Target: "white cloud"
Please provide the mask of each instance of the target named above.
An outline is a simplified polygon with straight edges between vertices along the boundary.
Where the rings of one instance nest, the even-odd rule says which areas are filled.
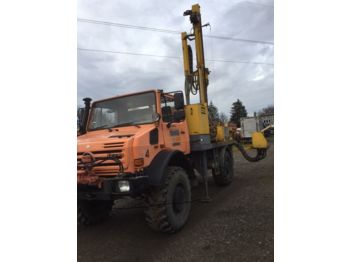
[[[97,99],[114,95],[151,88],[169,90],[176,90],[183,89],[184,80],[182,59],[173,59],[78,51],[78,103],[87,96]],[[231,103],[239,98],[244,104],[249,112],[257,111],[262,107],[273,103],[273,83],[274,73],[273,66],[267,65],[238,64],[214,62],[207,62],[207,66],[211,72],[208,92],[209,98],[223,112],[229,114]],[[139,0],[131,1],[120,0],[116,1],[86,1],[78,0],[78,17],[128,24],[184,31],[189,31],[191,27],[188,17],[182,17],[183,11],[190,8],[190,1],[143,1]],[[203,29],[205,34],[222,35],[233,37],[273,42],[273,8],[257,4],[252,4],[245,1],[230,1],[226,0],[214,1],[200,1],[203,23],[210,22],[211,26],[211,33],[208,27]],[[180,36],[176,35],[78,22],[78,46],[84,48],[99,49],[182,57]],[[205,54],[207,59],[251,61],[273,63],[273,45],[268,45],[204,38],[205,44]],[[273,6],[273,2],[256,2]]]

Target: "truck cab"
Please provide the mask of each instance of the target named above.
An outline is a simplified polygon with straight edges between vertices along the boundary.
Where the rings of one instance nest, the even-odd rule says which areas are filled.
[[[151,90],[145,92],[135,93],[106,99],[93,102],[91,108],[87,121],[84,134],[78,137],[78,184],[96,186],[102,189],[103,178],[129,174],[140,174],[149,166],[156,155],[163,150],[176,150],[181,152],[185,155],[190,153],[189,137],[187,124],[184,117],[176,118],[176,113],[182,110],[181,108],[175,109],[174,98],[174,93],[165,93],[160,90]],[[85,163],[90,163],[95,161],[95,165],[87,171]],[[99,165],[96,161],[104,161]],[[176,92],[181,96],[182,92]]]
[[[77,174],[78,196],[78,220],[84,224],[93,224],[108,213],[114,200],[127,196],[135,197],[156,191],[165,183],[169,166],[176,166],[182,173],[186,181],[182,183],[186,190],[178,189],[180,195],[179,199],[190,199],[190,195],[184,196],[183,192],[188,191],[189,180],[195,176],[187,157],[190,153],[189,131],[185,118],[183,93],[179,91],[166,93],[161,90],[151,90],[142,92],[124,95],[96,101],[86,107],[85,124],[80,127],[80,134],[77,138]],[[177,230],[176,226],[173,230]]]

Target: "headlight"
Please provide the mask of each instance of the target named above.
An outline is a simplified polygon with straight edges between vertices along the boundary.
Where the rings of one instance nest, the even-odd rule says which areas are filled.
[[[120,192],[126,192],[130,191],[130,186],[129,181],[121,180],[123,181],[119,181],[118,184],[118,185]]]

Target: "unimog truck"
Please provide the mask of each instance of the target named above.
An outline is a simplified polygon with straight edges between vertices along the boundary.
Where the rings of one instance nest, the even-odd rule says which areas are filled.
[[[208,113],[208,105],[207,92],[209,71],[205,66],[200,9],[199,5],[193,5],[191,10],[187,10],[184,15],[189,16],[193,27],[193,34],[181,33],[184,62],[186,104],[182,91],[165,92],[159,89],[145,91],[118,96],[92,102],[89,98],[84,98],[85,108],[80,113],[81,118],[77,141],[77,178],[78,200],[78,223],[85,225],[97,223],[108,216],[115,200],[125,197],[141,198],[145,200],[145,218],[148,225],[154,230],[171,233],[178,231],[184,226],[189,216],[191,207],[191,186],[196,180],[195,171],[202,176],[204,188],[203,201],[210,201],[207,179],[210,168],[215,182],[219,187],[230,184],[234,176],[232,147],[236,145],[248,161],[258,161],[264,158],[266,154],[267,142],[261,133],[253,134],[253,145],[257,151],[256,157],[249,156],[241,145],[229,137],[225,136],[224,127],[213,122]],[[197,69],[193,71],[192,50],[186,40],[195,40],[197,63]],[[190,104],[190,92],[195,95],[199,91],[200,103]]]

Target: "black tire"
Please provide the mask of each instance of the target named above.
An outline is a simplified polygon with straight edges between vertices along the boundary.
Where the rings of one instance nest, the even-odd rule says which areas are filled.
[[[113,201],[91,200],[78,200],[78,208],[77,213],[78,211],[77,218],[79,227],[80,226],[93,225],[98,223],[104,220],[109,216],[112,209],[113,203]]]
[[[220,152],[219,163],[219,172],[220,173],[216,174],[214,168],[212,171],[214,181],[216,185],[220,186],[224,186],[229,185],[232,181],[234,176],[233,159],[232,155],[230,151],[226,149],[224,149]]]
[[[166,180],[164,186],[160,188],[153,188],[146,198],[148,206],[145,211],[145,218],[147,223],[150,228],[156,231],[171,233],[177,232],[179,230],[184,226],[188,219],[191,207],[191,188],[188,176],[184,169],[180,167],[168,166],[166,173]]]

